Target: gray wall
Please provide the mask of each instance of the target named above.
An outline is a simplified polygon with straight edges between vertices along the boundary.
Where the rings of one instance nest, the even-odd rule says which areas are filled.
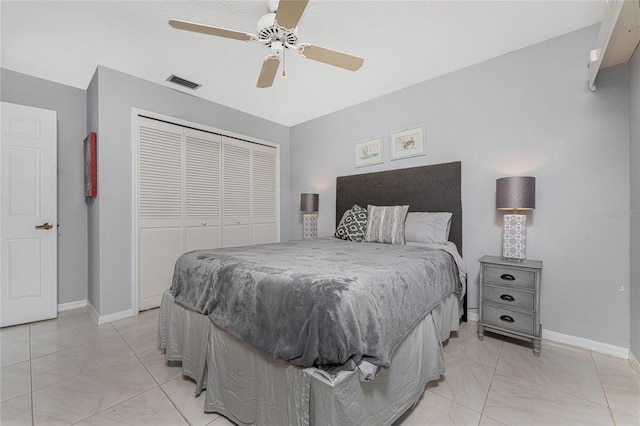
[[[640,48],[637,48],[629,64],[630,74],[630,175],[631,189],[630,195],[631,257],[631,269],[630,273],[631,279],[630,287],[631,297],[631,328],[630,332],[631,338],[631,350],[636,358],[640,360],[640,261],[640,206]]]
[[[94,305],[102,316],[131,309],[132,255],[131,249],[132,235],[132,106],[155,112],[279,144],[281,157],[281,240],[288,240],[290,219],[289,212],[289,128],[199,98],[104,67],[99,66],[90,89],[89,115],[97,126],[98,140],[98,196],[92,209],[99,210],[92,215],[97,223],[92,223],[89,234],[96,237],[98,264],[89,276],[93,282],[97,274],[98,283],[90,282],[89,288],[99,287],[99,306]]]
[[[99,210],[100,198],[94,197],[87,200],[87,237],[88,259],[87,293],[89,303],[97,310],[100,306],[100,254],[99,237],[100,233],[99,222]],[[99,128],[98,111],[98,70],[96,70],[87,90],[86,94],[87,100],[87,132],[98,132]],[[100,158],[98,155],[97,159],[98,177],[100,174]],[[97,137],[97,145],[99,148],[101,141]],[[100,191],[99,184],[96,190]]]
[[[629,208],[629,97],[625,66],[604,71],[599,78],[597,93],[590,92],[586,82],[588,53],[595,45],[598,29],[596,25],[414,86],[296,126],[291,129],[291,197],[293,201],[302,192],[320,193],[319,232],[326,236],[334,231],[335,180],[337,176],[461,160],[463,169],[463,211],[464,255],[469,271],[469,307],[477,307],[479,259],[483,254],[501,254],[502,215],[495,210],[495,178],[512,175],[534,175],[537,179],[537,209],[528,215],[527,248],[528,258],[543,260],[541,316],[543,327],[548,330],[623,347],[629,346],[629,220],[610,213]],[[417,123],[426,123],[427,156],[391,161],[388,154],[389,131],[409,127]],[[353,142],[383,135],[386,152],[384,164],[355,169],[353,162]],[[292,236],[301,237],[301,219],[295,203],[291,203]]]
[[[83,141],[87,134],[86,127],[86,95],[84,90],[79,89],[30,76],[5,69],[0,69],[0,100],[7,102],[57,111],[58,137],[57,157],[58,161],[58,283],[58,303],[63,304],[87,299],[87,227],[86,208],[83,189],[84,183]]]

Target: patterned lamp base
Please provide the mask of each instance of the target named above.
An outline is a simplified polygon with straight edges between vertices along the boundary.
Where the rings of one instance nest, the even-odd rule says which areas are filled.
[[[303,216],[303,239],[309,239],[317,237],[317,223],[318,215],[315,213],[304,213]]]
[[[526,257],[525,245],[526,227],[526,215],[509,214],[504,216],[503,247],[503,258],[522,260]]]

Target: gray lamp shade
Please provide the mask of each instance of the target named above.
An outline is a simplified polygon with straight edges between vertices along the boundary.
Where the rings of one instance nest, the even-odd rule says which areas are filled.
[[[530,210],[535,209],[535,177],[525,177],[518,176],[501,178],[496,180],[496,208],[499,210]]]
[[[300,200],[300,212],[317,212],[319,208],[319,195],[312,193],[302,193]]]

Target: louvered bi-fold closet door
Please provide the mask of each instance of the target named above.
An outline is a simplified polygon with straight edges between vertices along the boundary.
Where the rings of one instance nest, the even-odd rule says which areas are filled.
[[[154,120],[139,117],[138,126],[138,153],[139,163],[138,172],[139,218],[138,255],[139,309],[146,309],[159,306],[163,291],[171,286],[175,261],[184,252],[183,241],[183,139],[182,128]]]
[[[277,177],[276,148],[267,146],[254,144],[252,148],[252,206],[253,244],[260,244],[276,242],[278,239],[276,216],[277,202]]]
[[[278,242],[277,226],[277,161],[276,148],[223,137],[222,149],[223,237],[223,246],[227,247]]]
[[[185,142],[185,203],[186,251],[217,248],[221,247],[221,136],[191,129],[184,128]]]
[[[251,206],[251,143],[237,140],[223,136],[222,178],[223,198],[223,247],[230,247],[248,245],[252,245]]]
[[[248,142],[150,119],[138,117],[138,212],[138,256],[139,310],[159,306],[163,291],[171,286],[175,262],[182,253],[193,250],[276,242],[278,238],[277,225],[277,149]]]

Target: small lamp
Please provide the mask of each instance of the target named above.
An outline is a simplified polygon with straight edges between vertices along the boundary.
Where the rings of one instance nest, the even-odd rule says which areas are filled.
[[[516,213],[521,210],[533,210],[535,207],[535,177],[517,177],[510,177],[500,178],[496,180],[496,208],[499,210],[512,210],[514,214],[508,214],[504,215],[503,241],[503,258],[507,259],[524,260],[526,256],[526,215]]]
[[[312,193],[302,193],[300,200],[300,211],[303,212],[303,238],[306,239],[317,238],[317,223],[319,203],[319,195]]]

